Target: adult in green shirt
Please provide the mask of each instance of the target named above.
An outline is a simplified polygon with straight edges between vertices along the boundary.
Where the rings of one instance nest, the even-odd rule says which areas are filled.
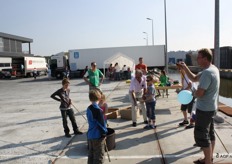
[[[84,78],[85,82],[88,83],[89,87],[89,91],[93,89],[99,89],[101,91],[100,87],[103,82],[104,78],[104,76],[102,72],[98,69],[97,70],[97,66],[96,62],[92,62],[91,65],[91,69],[90,69],[87,71],[86,72],[83,78]]]

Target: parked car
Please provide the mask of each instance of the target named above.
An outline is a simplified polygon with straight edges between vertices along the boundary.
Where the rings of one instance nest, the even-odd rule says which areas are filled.
[[[0,71],[0,79],[4,79],[7,78],[7,79],[11,78],[11,73],[8,71]]]

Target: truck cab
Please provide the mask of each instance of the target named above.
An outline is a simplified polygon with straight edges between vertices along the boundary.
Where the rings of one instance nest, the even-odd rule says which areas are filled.
[[[51,74],[52,77],[56,77],[58,79],[63,78],[64,74],[65,74],[66,70],[67,69],[69,68],[68,59],[68,54],[64,52],[61,52],[57,54],[51,56],[50,64]]]

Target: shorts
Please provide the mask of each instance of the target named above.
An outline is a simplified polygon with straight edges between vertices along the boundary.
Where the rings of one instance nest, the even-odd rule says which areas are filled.
[[[188,113],[191,113],[192,111],[193,104],[195,100],[195,99],[194,97],[190,103],[185,105],[183,104],[181,104],[181,111],[186,111],[188,108]]]
[[[214,117],[216,113],[216,111],[202,111],[198,109],[196,111],[196,118],[194,132],[194,136],[196,144],[200,147],[209,147],[211,141],[215,141],[214,124],[213,116]]]

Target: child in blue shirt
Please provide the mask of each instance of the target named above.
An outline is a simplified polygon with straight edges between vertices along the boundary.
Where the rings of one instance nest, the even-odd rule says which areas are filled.
[[[107,129],[105,120],[104,119],[102,111],[98,104],[98,102],[101,98],[101,93],[99,90],[95,89],[89,91],[89,99],[92,103],[87,109],[87,117],[89,126],[87,134],[88,144],[89,148],[88,159],[88,164],[97,163],[98,163],[100,164],[104,162],[104,151],[105,153],[104,145],[107,133]]]

